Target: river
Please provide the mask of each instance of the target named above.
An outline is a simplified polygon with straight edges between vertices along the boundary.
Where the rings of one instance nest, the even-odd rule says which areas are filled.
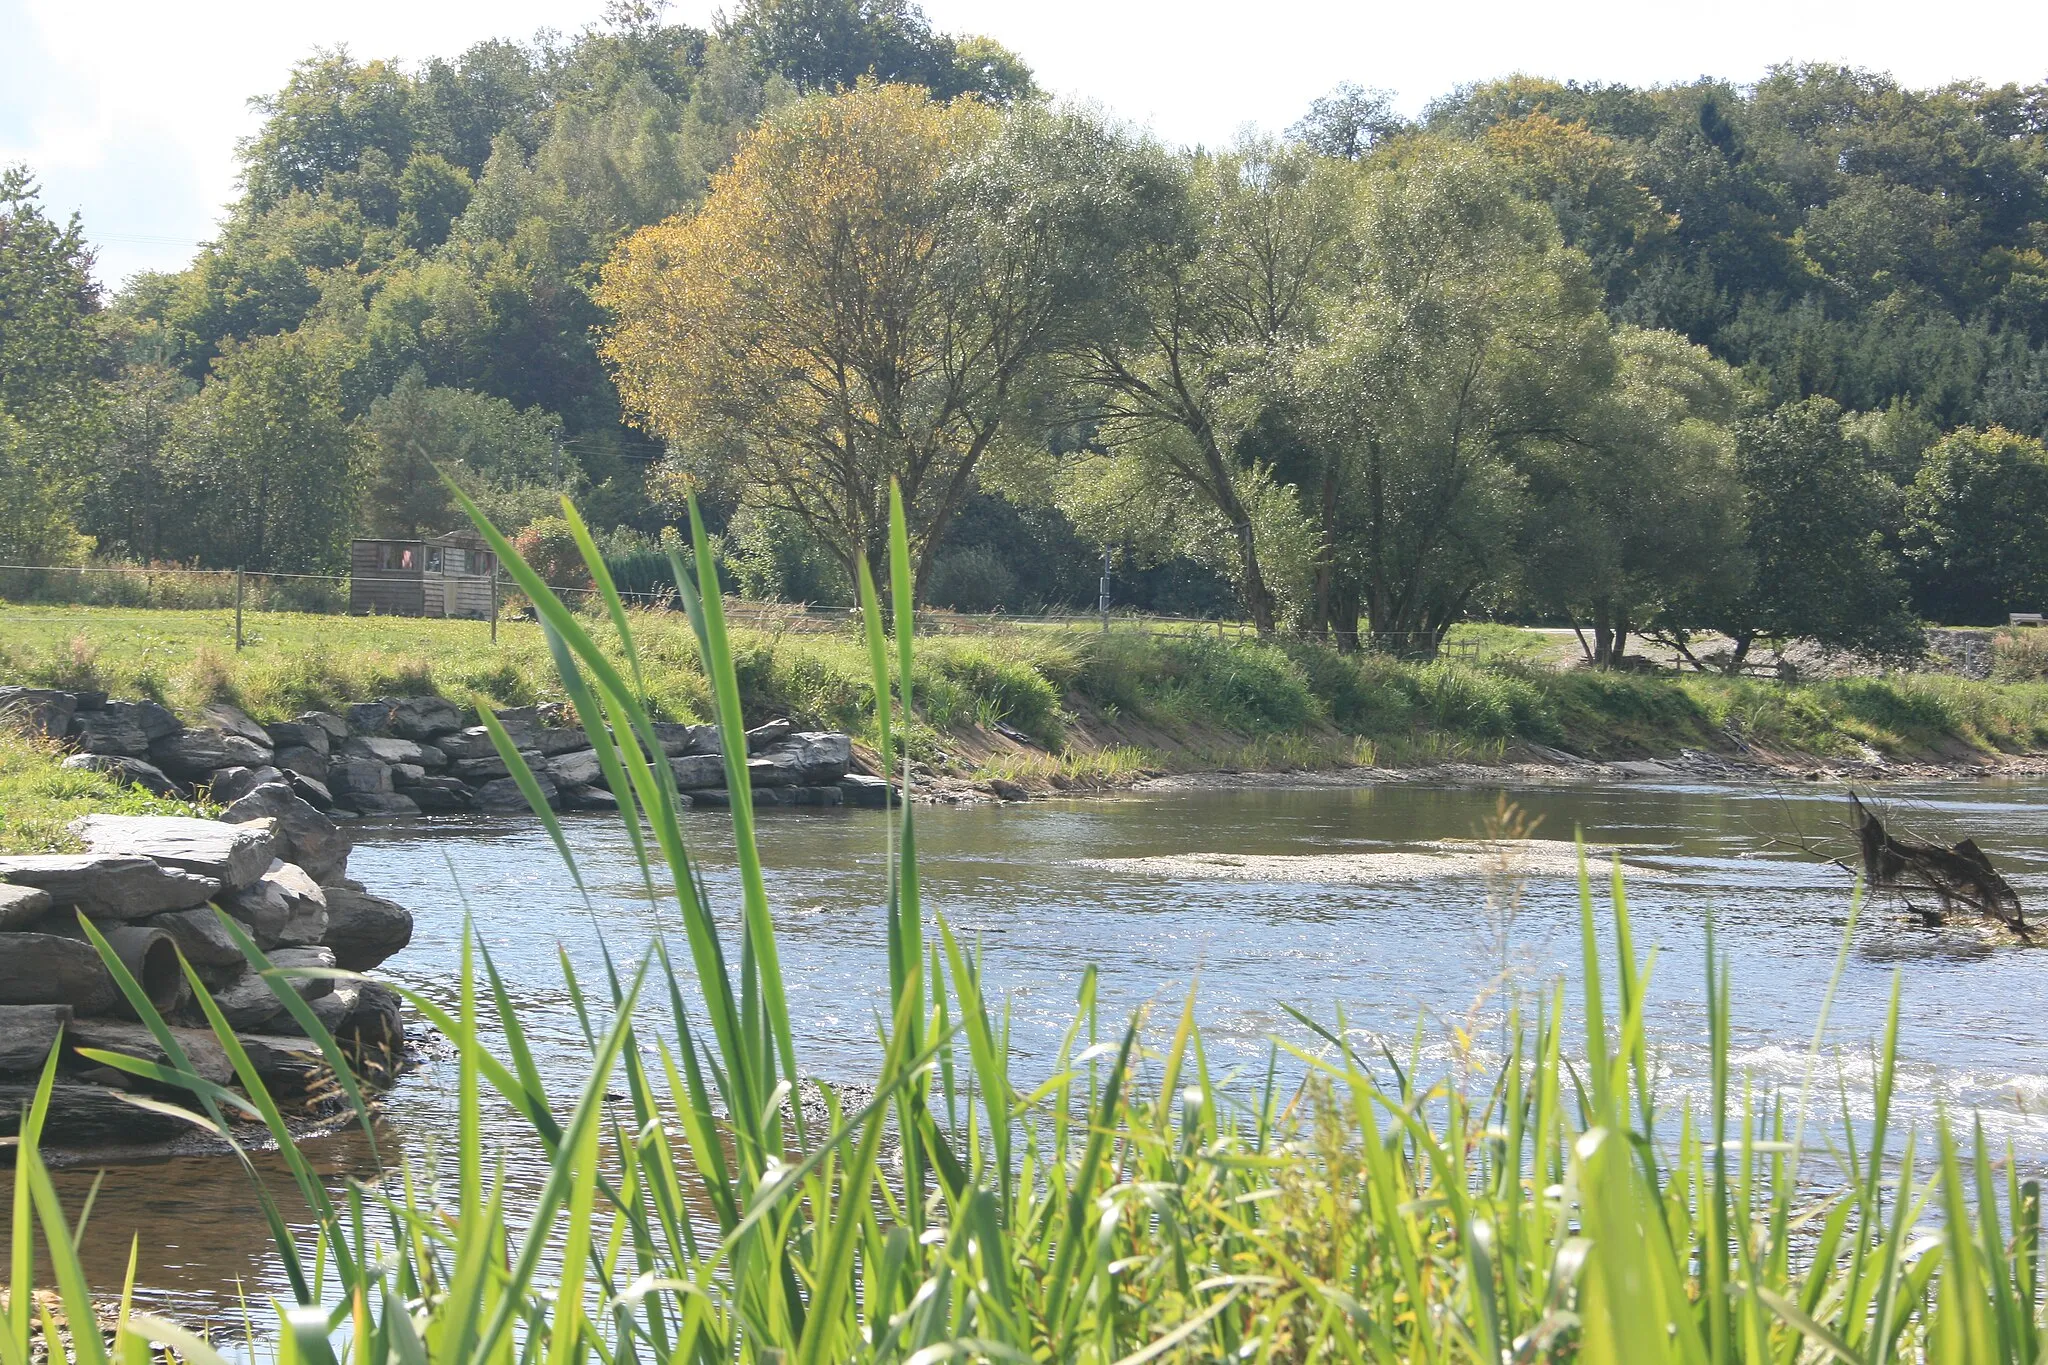
[[[1368,885],[1274,879],[1259,868],[1162,871],[1139,860],[1201,853],[1255,858],[1387,851],[1484,834],[1503,794],[1497,786],[1389,786],[1174,791],[1115,799],[918,810],[926,903],[984,949],[990,984],[1013,1002],[1014,1074],[1028,1084],[1049,1069],[1085,967],[1095,964],[1108,1020],[1154,1000],[1174,1009],[1195,978],[1212,1066],[1260,1069],[1274,1034],[1306,1039],[1280,1002],[1382,1037],[1403,1054],[1420,1038],[1429,1067],[1449,1064],[1453,1024],[1496,1019],[1501,977],[1525,990],[1576,975],[1578,904],[1568,878],[1532,877],[1514,894],[1482,871]],[[1629,890],[1638,952],[1657,951],[1650,1027],[1669,1094],[1697,1090],[1704,1076],[1703,933],[1710,912],[1733,964],[1736,1061],[1765,1086],[1797,1086],[1850,907],[1848,876],[1787,840],[1840,834],[1846,806],[1840,790],[1637,783],[1510,790],[1538,838],[1569,840],[1576,829],[1642,870]],[[417,937],[389,974],[451,1002],[465,903],[506,977],[555,1095],[571,1091],[583,1045],[555,955],[564,949],[589,986],[600,981],[597,935],[628,956],[674,922],[674,906],[648,907],[621,828],[609,817],[577,817],[566,824],[595,904],[588,911],[535,821],[450,819],[361,829],[350,870],[372,890],[415,908]],[[1900,1115],[1924,1126],[1938,1102],[1982,1110],[1993,1142],[2010,1141],[2029,1168],[2048,1168],[2048,953],[1964,927],[1922,928],[1890,905],[1872,905],[1858,928],[1831,1020],[1816,1110],[1862,1107],[1894,972],[1904,977]],[[883,965],[884,816],[879,811],[764,811],[761,842],[803,1069],[831,1080],[870,1077]],[[243,1175],[227,1160],[188,1158],[106,1172],[86,1243],[97,1288],[116,1289],[132,1235],[141,1238],[139,1301],[189,1317],[239,1318],[237,1292],[280,1293],[283,1283]],[[2048,903],[2048,784],[1959,783],[1883,789],[1886,806],[1929,835],[1978,838],[2033,907]],[[454,1066],[435,1048],[388,1099],[385,1149],[426,1163],[454,1121]],[[686,827],[715,902],[729,909],[738,895],[729,829],[718,811],[689,814]],[[486,1120],[515,1185],[536,1180],[510,1112],[493,1106]],[[359,1134],[312,1143],[315,1160],[335,1177],[368,1170]],[[93,1176],[73,1169],[60,1178],[81,1197]]]

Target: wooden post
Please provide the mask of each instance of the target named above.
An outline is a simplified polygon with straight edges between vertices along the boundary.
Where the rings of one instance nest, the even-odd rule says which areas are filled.
[[[498,565],[493,555],[491,575],[491,607],[490,626],[491,640],[494,645],[497,641],[499,608],[499,586]]]
[[[239,566],[236,572],[235,599],[235,649],[239,652],[244,646],[243,617],[244,593],[244,572]]]

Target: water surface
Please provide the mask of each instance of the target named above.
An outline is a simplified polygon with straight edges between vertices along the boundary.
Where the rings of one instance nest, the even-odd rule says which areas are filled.
[[[1197,977],[1211,1064],[1257,1073],[1276,1034],[1307,1042],[1280,1002],[1379,1036],[1404,1053],[1418,1036],[1433,1066],[1450,1065],[1452,1025],[1497,1021],[1503,983],[1527,991],[1576,974],[1578,906],[1571,882],[1538,878],[1515,890],[1478,873],[1376,886],[1172,877],[1079,862],[1196,853],[1295,855],[1393,850],[1485,832],[1501,788],[1401,786],[1177,792],[1104,800],[919,810],[921,865],[927,902],[984,949],[990,984],[1013,1004],[1014,1075],[1027,1082],[1048,1072],[1086,967],[1096,966],[1106,1020],[1153,1001],[1174,1010]],[[1696,1090],[1704,1071],[1703,944],[1710,912],[1733,965],[1737,1058],[1764,1084],[1797,1086],[1849,910],[1849,877],[1800,845],[1841,831],[1840,791],[1631,784],[1529,788],[1507,792],[1544,837],[1569,839],[1576,828],[1657,873],[1631,887],[1637,949],[1657,949],[1651,1026],[1668,1089]],[[648,907],[622,830],[608,817],[566,823],[594,903],[586,909],[537,822],[454,818],[358,830],[352,875],[416,910],[417,937],[389,973],[451,1002],[465,904],[514,994],[554,1094],[571,1093],[584,1046],[556,956],[564,951],[589,984],[600,980],[599,934],[627,957],[675,923],[673,906]],[[2048,1165],[2048,953],[1962,927],[1928,929],[1884,905],[1870,907],[1855,936],[1827,1037],[1819,1108],[1862,1108],[1894,971],[1903,974],[1902,1116],[1924,1124],[1939,1101],[1982,1109],[1994,1141],[2010,1140],[2028,1167]],[[885,973],[881,812],[764,811],[762,845],[803,1068],[832,1080],[869,1078]],[[131,1235],[141,1237],[142,1299],[189,1315],[235,1315],[236,1284],[267,1295],[283,1288],[253,1196],[229,1161],[184,1159],[108,1172],[92,1219],[88,1250],[98,1283],[117,1285]],[[2048,921],[2048,784],[1949,784],[1884,790],[1883,799],[1928,835],[1976,837]],[[426,1163],[454,1124],[454,1068],[440,1049],[389,1098],[385,1147]],[[722,914],[738,899],[728,828],[714,811],[688,816],[688,832]],[[514,1185],[537,1184],[516,1120],[495,1106],[485,1120]],[[333,1176],[368,1171],[364,1142],[355,1134],[314,1143],[314,1158]],[[82,1193],[91,1176],[68,1171],[66,1185]]]

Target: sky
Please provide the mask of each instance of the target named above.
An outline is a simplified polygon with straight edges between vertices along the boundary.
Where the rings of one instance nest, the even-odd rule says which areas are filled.
[[[1520,71],[1560,79],[1660,84],[1710,75],[1746,83],[1781,61],[1833,61],[1890,72],[1907,85],[2048,80],[2048,4],[2037,0],[1917,0],[1723,0],[1713,6],[1637,0],[1404,0],[1400,5],[1337,0],[1010,0],[925,0],[926,13],[942,31],[987,33],[1023,55],[1050,92],[1095,102],[1176,142],[1223,142],[1248,124],[1278,130],[1298,117],[1311,99],[1344,80],[1393,91],[1404,114],[1461,84]],[[110,286],[143,269],[178,269],[212,232],[236,190],[235,142],[256,129],[248,98],[280,87],[292,64],[318,47],[344,43],[355,55],[417,61],[493,37],[528,37],[543,27],[571,33],[596,20],[603,0],[214,0],[203,6],[159,0],[0,0],[0,164],[26,162],[39,178],[50,210],[80,213]],[[716,0],[676,0],[671,19],[708,25]]]

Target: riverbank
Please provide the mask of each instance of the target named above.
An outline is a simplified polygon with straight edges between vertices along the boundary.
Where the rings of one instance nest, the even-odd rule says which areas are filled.
[[[911,748],[922,785],[940,798],[1101,790],[1203,774],[1344,773],[1347,780],[1385,780],[1505,768],[1559,778],[1631,778],[1630,764],[1658,763],[1703,775],[1783,781],[1819,772],[1859,779],[2029,772],[2048,759],[2048,683],[1977,681],[1935,672],[1789,681],[1666,673],[1607,673],[1556,667],[1554,636],[1477,626],[1454,638],[1470,656],[1425,663],[1344,654],[1323,645],[1049,628],[920,637]],[[495,645],[482,622],[249,614],[239,653],[219,613],[10,608],[0,682],[149,698],[186,717],[225,701],[266,724],[385,697],[439,695],[458,705],[534,706],[563,699],[540,631],[529,622],[502,623]],[[869,662],[853,630],[792,627],[734,631],[735,667],[749,723],[785,716],[804,726],[866,736],[872,725]],[[54,837],[79,802],[140,799],[117,789],[74,791],[79,778],[52,779],[47,755],[0,749],[0,782],[16,795],[0,818],[0,848]],[[686,623],[674,613],[634,612],[633,629],[653,711],[684,725],[709,720],[709,696]],[[608,621],[589,619],[593,636],[615,647]]]

